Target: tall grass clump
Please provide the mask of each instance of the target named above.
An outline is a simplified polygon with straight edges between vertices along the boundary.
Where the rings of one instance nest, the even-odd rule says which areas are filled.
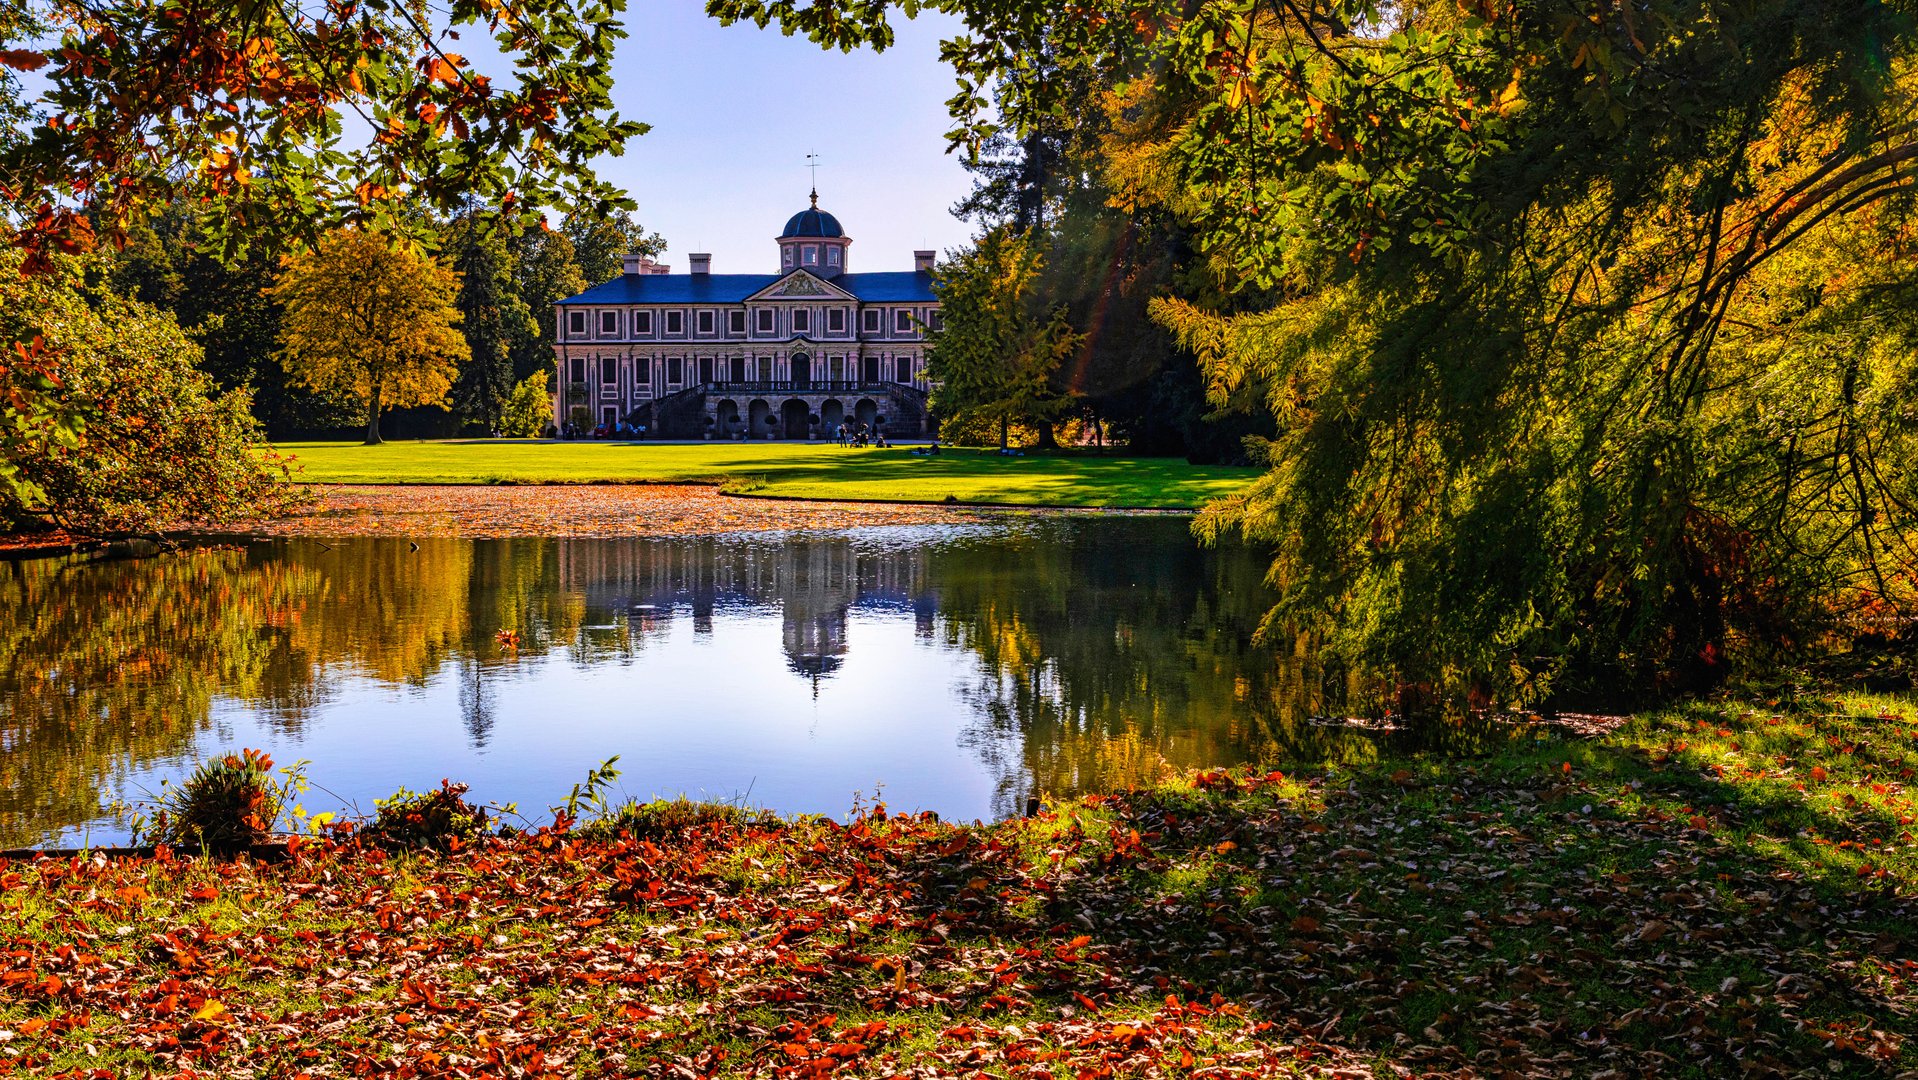
[[[186,779],[175,785],[164,782],[151,817],[134,821],[135,836],[143,842],[190,848],[229,850],[267,842],[302,784],[297,764],[280,779],[273,777],[273,761],[263,750],[243,749],[240,753],[224,755],[201,763]]]

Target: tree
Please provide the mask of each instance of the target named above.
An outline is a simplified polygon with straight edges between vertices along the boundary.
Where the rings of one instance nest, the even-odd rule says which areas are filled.
[[[1261,301],[1243,306],[1160,301],[1153,314],[1203,359],[1213,400],[1255,398],[1279,420],[1279,437],[1255,444],[1268,476],[1200,519],[1206,535],[1238,534],[1276,549],[1274,629],[1324,628],[1329,650],[1412,686],[1457,679],[1512,700],[1544,694],[1568,673],[1657,687],[1723,678],[1729,657],[1759,658],[1903,625],[1917,579],[1909,390],[1893,357],[1908,354],[1909,242],[1918,187],[1914,40],[1910,5],[1766,0],[1733,8],[1682,0],[1594,8],[1573,2],[1379,5],[1361,0],[1284,3],[1097,0],[1066,15],[1037,0],[947,0],[971,31],[946,49],[960,76],[954,144],[979,146],[1000,122],[1023,134],[1066,107],[1053,80],[1022,79],[1036,23],[1058,68],[1127,83],[1142,123],[1109,158],[1124,200],[1174,213],[1224,289]],[[888,3],[823,0],[711,0],[721,18],[771,21],[833,47],[889,44]]]
[[[48,118],[20,138],[0,139],[0,171],[30,273],[44,266],[47,254],[91,246],[98,226],[116,238],[142,207],[185,199],[208,204],[204,224],[226,242],[226,255],[265,239],[269,250],[343,224],[420,232],[431,213],[450,214],[475,200],[496,209],[504,221],[531,225],[549,205],[604,215],[632,205],[617,189],[595,178],[591,162],[646,130],[617,116],[610,99],[613,47],[622,36],[620,0],[518,0],[509,8],[464,0],[436,10],[398,0],[369,0],[337,8],[213,3],[208,0],[15,1],[0,11],[0,67],[34,72],[46,89],[31,103]],[[518,75],[496,84],[452,50],[460,35],[478,32]],[[363,146],[343,143],[347,131],[363,132]]]
[[[356,414],[291,381],[273,355],[279,337],[281,311],[267,293],[279,275],[278,261],[257,248],[225,263],[208,250],[198,218],[203,211],[178,202],[128,227],[125,247],[112,255],[111,288],[169,312],[204,353],[200,365],[221,389],[248,389],[254,414],[272,435],[351,424]]]
[[[553,398],[548,386],[548,370],[540,370],[535,372],[514,386],[505,403],[500,424],[500,434],[507,437],[539,437],[553,420]]]
[[[1000,448],[1005,450],[1012,423],[1030,423],[1040,428],[1042,445],[1050,444],[1050,425],[1065,403],[1050,383],[1054,371],[1081,343],[1060,312],[1034,309],[1033,287],[1044,261],[1023,236],[1002,228],[987,232],[975,246],[947,263],[935,276],[935,291],[941,300],[943,327],[929,335],[927,375],[936,385],[930,404],[943,421],[963,425],[984,420],[998,426]]]
[[[588,284],[597,284],[620,276],[623,268],[622,256],[631,252],[654,258],[666,250],[666,242],[657,234],[648,234],[631,213],[604,214],[574,213],[565,218],[561,229],[572,242],[575,260],[583,278]]]
[[[62,428],[26,428],[6,447],[12,481],[0,489],[0,529],[15,529],[38,520],[76,533],[100,536],[158,531],[184,525],[219,526],[284,508],[293,492],[275,479],[277,458],[254,451],[261,434],[244,391],[219,391],[196,366],[200,354],[168,313],[87,284],[88,271],[99,274],[99,260],[62,257],[50,273],[29,277],[20,275],[21,253],[0,255],[0,333],[35,344],[13,361],[28,363],[47,382],[37,400],[57,417],[79,415],[84,421]]]
[[[577,263],[572,242],[564,233],[544,228],[529,229],[511,241],[516,292],[531,313],[531,321],[511,346],[515,380],[523,380],[538,371],[550,370],[555,362],[556,326],[554,307],[559,301],[584,291],[586,283]]]
[[[379,421],[383,408],[441,403],[470,351],[458,329],[457,276],[394,238],[353,228],[328,234],[315,249],[283,258],[281,280],[270,292],[284,307],[279,359],[301,383],[331,397],[362,403],[367,421],[366,444],[380,443]]]
[[[528,306],[516,290],[508,244],[469,215],[453,222],[451,241],[453,268],[459,279],[457,306],[462,314],[461,327],[471,358],[461,368],[453,393],[453,407],[465,421],[490,431],[500,428],[502,413],[514,385],[513,345],[536,332]]]

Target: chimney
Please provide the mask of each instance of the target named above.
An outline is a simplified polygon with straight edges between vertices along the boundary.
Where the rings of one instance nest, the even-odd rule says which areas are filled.
[[[622,255],[622,271],[624,275],[639,275],[642,271],[642,266],[646,259],[640,252],[630,252]]]
[[[711,263],[711,253],[691,253],[689,255],[690,273],[694,275],[706,275],[710,273]]]
[[[915,250],[913,254],[915,271],[921,273],[931,273],[934,267],[936,252],[932,250]]]

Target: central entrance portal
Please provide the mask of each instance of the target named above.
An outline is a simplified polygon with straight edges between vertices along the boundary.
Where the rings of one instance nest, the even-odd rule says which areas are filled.
[[[792,382],[796,388],[804,389],[811,385],[810,358],[807,354],[800,353],[793,355],[790,362]]]

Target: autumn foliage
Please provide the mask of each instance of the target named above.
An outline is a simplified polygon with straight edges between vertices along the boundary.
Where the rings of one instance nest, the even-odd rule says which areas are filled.
[[[1645,721],[1601,740],[1544,739],[1477,762],[1383,761],[1376,767],[1198,772],[1170,786],[1048,808],[1037,817],[971,827],[870,806],[839,821],[710,818],[661,837],[582,835],[564,823],[413,854],[349,840],[295,840],[281,862],[195,860],[164,849],[148,858],[33,858],[0,867],[0,1075],[230,1074],[382,1077],[555,1076],[1318,1076],[1894,1075],[1911,1067],[1918,971],[1912,840],[1913,724],[1883,708],[1814,700],[1789,713],[1700,709]]]

